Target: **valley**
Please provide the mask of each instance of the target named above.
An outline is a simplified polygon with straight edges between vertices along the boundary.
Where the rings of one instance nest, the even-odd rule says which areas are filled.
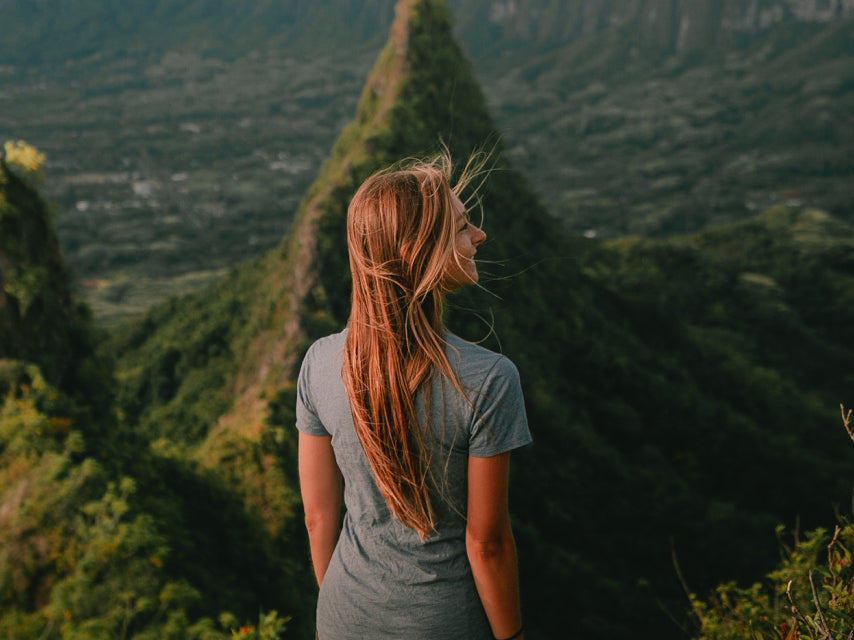
[[[251,19],[228,42],[209,39],[220,27],[216,14],[176,22],[173,31],[161,32],[141,18],[139,35],[123,40],[103,29],[101,51],[82,50],[75,56],[60,56],[70,43],[41,41],[42,62],[0,64],[0,139],[23,139],[47,154],[48,197],[55,205],[63,250],[85,297],[105,325],[139,312],[157,301],[215,279],[234,266],[277,245],[330,146],[351,116],[391,15],[389,2],[351,18],[362,28],[342,36],[333,20],[315,40],[298,35],[299,19],[319,23],[319,15],[309,8],[278,34],[271,30],[253,36]],[[480,4],[454,3],[459,37],[507,148],[507,154],[570,233],[605,239],[629,235],[664,237],[742,220],[780,202],[818,207],[844,219],[852,219],[854,148],[854,29],[851,21],[787,23],[741,44],[726,41],[698,51],[696,45],[672,51],[648,33],[612,28],[574,38],[546,29],[542,40],[515,34],[508,13],[484,13]],[[189,25],[183,39],[179,25]]]

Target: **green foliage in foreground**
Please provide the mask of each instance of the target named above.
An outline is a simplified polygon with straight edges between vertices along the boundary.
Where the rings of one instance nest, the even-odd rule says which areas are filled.
[[[3,506],[0,519],[0,637],[25,640],[34,638],[87,640],[127,638],[189,640],[225,640],[239,634],[236,615],[222,613],[217,625],[210,616],[200,615],[206,594],[181,576],[181,568],[175,566],[174,543],[163,529],[163,515],[142,508],[137,481],[129,476],[116,477],[86,444],[87,416],[74,401],[47,383],[36,366],[9,360],[0,360],[0,494]],[[261,617],[256,636],[244,634],[239,637],[277,639],[286,622],[273,612]]]
[[[854,548],[854,525],[849,522],[835,528],[833,534],[822,528],[807,533],[803,540],[796,539],[793,545],[785,550],[786,556],[779,568],[767,576],[767,581],[742,588],[732,582],[719,586],[709,601],[702,601],[692,594],[691,601],[700,629],[697,640],[817,640],[847,640],[854,631],[854,564],[851,559]]]
[[[696,640],[848,640],[854,636],[854,521],[842,518],[832,533],[822,527],[807,533],[803,540],[796,534],[791,545],[783,545],[784,557],[777,569],[770,573],[764,583],[757,582],[744,589],[733,582],[721,585],[709,599],[704,601],[690,593],[691,605],[699,627]],[[845,413],[843,408],[843,418],[846,428],[854,440],[850,427],[851,412]],[[777,533],[781,540],[785,529],[779,526]]]

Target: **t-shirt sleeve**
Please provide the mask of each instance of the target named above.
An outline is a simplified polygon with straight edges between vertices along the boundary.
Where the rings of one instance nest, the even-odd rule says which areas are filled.
[[[299,431],[308,435],[321,436],[326,436],[330,435],[319,418],[313,402],[312,367],[315,361],[315,350],[314,345],[306,354],[301,365],[297,387],[296,416],[296,426]]]
[[[532,439],[528,425],[521,385],[518,372],[514,364],[506,357],[500,356],[487,375],[481,390],[474,398],[475,411],[469,442],[469,454],[476,457],[491,457],[523,446],[530,443]]]

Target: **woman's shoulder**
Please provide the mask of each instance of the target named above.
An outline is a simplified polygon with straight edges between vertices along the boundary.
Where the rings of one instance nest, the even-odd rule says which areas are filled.
[[[448,347],[448,356],[450,364],[461,378],[471,375],[480,377],[490,375],[518,377],[518,371],[512,361],[505,355],[491,350],[481,345],[467,341],[449,332],[446,336]]]
[[[332,334],[316,339],[309,347],[304,357],[304,361],[325,360],[329,358],[339,357],[342,352],[347,332],[346,328],[340,332]]]

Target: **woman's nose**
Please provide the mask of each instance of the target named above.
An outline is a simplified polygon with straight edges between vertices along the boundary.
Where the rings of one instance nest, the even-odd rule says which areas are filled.
[[[477,245],[483,242],[486,238],[486,233],[480,228],[476,228],[476,231],[472,239],[473,244]]]

